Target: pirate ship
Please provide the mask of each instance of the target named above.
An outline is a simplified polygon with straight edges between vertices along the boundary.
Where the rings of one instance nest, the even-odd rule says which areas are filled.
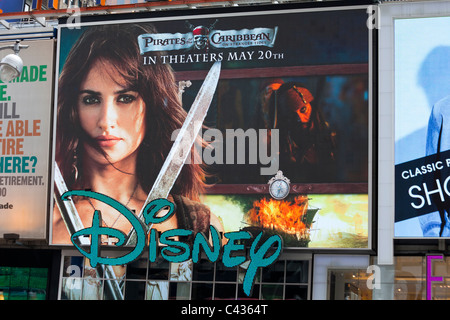
[[[264,239],[276,234],[282,237],[285,247],[307,247],[310,241],[310,233],[314,218],[320,208],[309,207],[308,202],[310,199],[305,195],[299,195],[292,198],[288,198],[284,200],[277,200],[265,197],[253,202],[253,206],[246,214],[245,226],[241,230],[250,232],[255,237],[262,231]]]

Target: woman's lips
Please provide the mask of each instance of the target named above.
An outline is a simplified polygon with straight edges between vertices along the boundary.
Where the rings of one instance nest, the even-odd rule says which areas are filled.
[[[107,136],[98,136],[96,139],[97,142],[100,147],[111,147],[118,143],[121,139],[115,136],[109,135],[105,135]]]

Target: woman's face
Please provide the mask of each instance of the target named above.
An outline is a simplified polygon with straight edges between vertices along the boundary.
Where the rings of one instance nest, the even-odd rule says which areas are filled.
[[[145,135],[145,104],[138,92],[128,88],[125,81],[117,71],[106,62],[98,60],[94,64],[81,84],[77,104],[81,127],[106,154],[108,159],[88,143],[84,144],[86,155],[95,161],[104,164],[113,163],[136,156],[137,150]]]

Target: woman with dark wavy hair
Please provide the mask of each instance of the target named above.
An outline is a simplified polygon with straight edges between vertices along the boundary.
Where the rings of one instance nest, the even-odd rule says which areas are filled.
[[[180,100],[172,69],[158,58],[156,64],[144,65],[137,39],[140,34],[156,33],[152,25],[144,24],[90,26],[71,49],[59,77],[55,158],[69,190],[87,189],[104,194],[120,202],[136,212],[140,211],[172,145],[171,136],[174,130],[181,128],[186,115]],[[208,208],[197,202],[204,189],[204,171],[199,164],[185,164],[172,189],[169,199],[177,205],[177,212],[167,221],[155,227],[161,231],[176,228],[190,229],[196,232],[208,232],[211,223],[221,230],[221,224]],[[132,226],[123,215],[100,201],[83,197],[74,197],[75,205],[85,227],[91,225],[94,210],[101,211],[104,226],[117,229],[127,233]],[[54,210],[53,243],[70,243],[70,238],[58,210]]]

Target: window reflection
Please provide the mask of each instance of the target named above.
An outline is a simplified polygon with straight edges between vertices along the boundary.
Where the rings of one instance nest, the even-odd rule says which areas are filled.
[[[262,282],[283,283],[284,281],[284,273],[285,261],[276,261],[276,262],[262,270]]]
[[[263,284],[261,287],[262,300],[279,300],[283,299],[283,285],[271,284]]]
[[[172,300],[189,300],[190,296],[190,283],[188,282],[172,282],[170,283],[169,294],[169,299]]]
[[[289,283],[308,283],[308,265],[309,267],[308,261],[287,261],[286,266],[286,282]]]

